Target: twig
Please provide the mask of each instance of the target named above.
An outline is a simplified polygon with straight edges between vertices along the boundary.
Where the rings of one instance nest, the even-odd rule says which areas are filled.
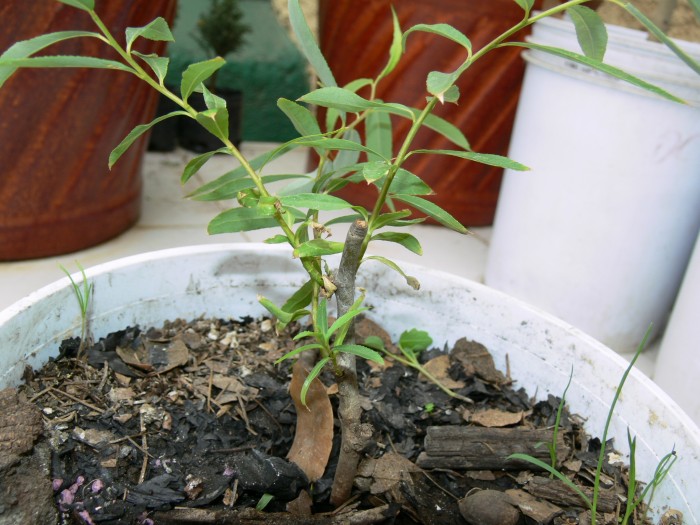
[[[101,409],[89,403],[63,391],[54,387],[50,387],[51,392],[57,392],[70,399],[91,409],[101,414],[104,413],[104,409]]]

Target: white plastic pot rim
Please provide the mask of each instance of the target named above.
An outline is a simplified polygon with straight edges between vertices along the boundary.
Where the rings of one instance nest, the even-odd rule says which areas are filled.
[[[369,263],[363,266],[357,283],[368,291],[368,303],[376,307],[373,314],[393,338],[412,327],[428,330],[437,346],[450,345],[463,336],[482,343],[489,349],[501,371],[508,365],[513,379],[540,400],[550,395],[562,395],[573,364],[575,376],[566,397],[572,412],[587,415],[586,430],[595,436],[601,433],[610,402],[627,363],[619,355],[569,325],[507,295],[474,282],[445,273],[408,264],[400,264],[405,271],[421,280],[422,291],[409,289],[403,278],[383,265]],[[285,247],[242,243],[178,248],[129,257],[87,269],[86,274],[96,289],[90,313],[93,335],[99,337],[133,324],[156,325],[173,318],[260,316],[265,312],[256,299],[259,292],[279,304],[308,279]],[[669,477],[657,491],[654,502],[657,516],[669,505],[684,512],[687,523],[699,523],[700,501],[696,496],[700,456],[700,430],[662,390],[637,370],[632,371],[615,412],[610,433],[618,449],[625,453],[627,429],[637,437],[637,467],[640,479],[649,480],[660,457],[675,448],[680,456]],[[25,364],[37,368],[56,353],[60,339],[79,333],[80,313],[67,277],[25,298],[0,313],[0,388],[19,383]]]

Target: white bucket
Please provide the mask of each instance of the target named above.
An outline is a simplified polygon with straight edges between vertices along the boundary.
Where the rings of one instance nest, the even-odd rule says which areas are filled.
[[[486,283],[536,305],[568,321],[619,352],[632,352],[650,323],[660,330],[666,322],[700,225],[700,78],[661,44],[644,40],[642,31],[610,27],[606,61],[693,102],[691,107],[666,101],[616,79],[555,56],[533,51],[524,52],[528,64],[508,155],[532,168],[529,173],[506,171],[500,193],[485,276]],[[571,21],[548,18],[535,24],[531,40],[541,44],[559,46],[580,52]],[[700,61],[700,44],[681,44]]]
[[[654,373],[654,379],[665,391],[669,393],[697,424],[700,424],[700,390],[697,385],[700,375],[700,339],[698,335],[698,326],[700,322],[700,234],[693,253],[661,344]]]
[[[451,344],[463,336],[487,345],[501,371],[508,361],[512,378],[537,399],[546,399],[548,394],[562,395],[573,365],[575,374],[566,398],[573,412],[585,415],[587,432],[600,436],[612,397],[627,363],[614,352],[569,325],[506,294],[456,276],[408,264],[401,266],[421,281],[422,291],[415,291],[407,286],[404,279],[380,263],[363,264],[358,285],[368,289],[368,302],[376,308],[372,315],[396,338],[403,330],[416,327],[429,331],[436,345]],[[264,313],[256,298],[259,293],[281,303],[307,278],[289,252],[281,247],[256,244],[229,244],[172,249],[126,258],[86,270],[95,290],[90,312],[91,327],[95,338],[136,323],[157,326],[174,317],[189,319],[202,315],[222,317],[256,316]],[[700,467],[700,430],[660,388],[639,372],[633,369],[615,411],[610,434],[619,450],[627,453],[627,429],[638,438],[637,471],[639,479],[649,480],[660,458],[674,448],[680,457],[654,497],[656,518],[669,507],[683,511],[687,525],[700,523],[700,498],[696,497]],[[80,331],[80,316],[69,280],[64,278],[0,312],[0,387],[17,384],[26,365],[37,367],[56,354],[59,341]]]

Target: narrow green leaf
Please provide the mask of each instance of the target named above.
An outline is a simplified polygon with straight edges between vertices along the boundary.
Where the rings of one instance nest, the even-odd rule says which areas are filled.
[[[124,71],[135,74],[134,70],[121,62],[94,57],[80,56],[52,55],[54,56],[44,56],[12,59],[0,58],[0,68],[10,67],[15,69],[20,67],[35,68],[84,68],[107,69]]]
[[[294,357],[307,350],[323,349],[323,346],[318,343],[313,343],[311,344],[303,345],[287,353],[275,361],[274,364],[278,364],[284,361]]]
[[[685,101],[659,87],[649,83],[613,66],[590,59],[582,55],[558,48],[536,44],[528,42],[508,42],[501,45],[508,46],[524,47],[537,50],[555,55],[589,67],[596,70],[606,73],[613,77],[628,83],[672,101],[685,104]]]
[[[602,61],[606,50],[608,38],[606,27],[597,12],[590,8],[582,5],[578,5],[571,7],[567,10],[574,24],[578,41],[585,55],[593,60]]]
[[[267,506],[274,498],[274,495],[268,493],[264,493],[260,498],[256,505],[255,509],[258,511],[263,511]]]
[[[420,284],[418,280],[414,277],[407,275],[397,264],[390,260],[384,257],[380,256],[376,256],[368,256],[363,259],[363,263],[368,260],[375,260],[387,266],[401,275],[406,280],[407,284],[415,290],[419,290]]]
[[[391,232],[382,232],[375,235],[370,239],[373,241],[387,241],[396,243],[419,255],[423,255],[422,247],[417,239],[412,235],[407,233]]]
[[[390,168],[390,164],[387,161],[382,160],[365,163],[362,169],[362,176],[367,183],[372,183],[382,178],[387,176]]]
[[[304,95],[298,99],[303,102],[329,108],[333,108],[354,113],[360,112],[371,108],[380,106],[381,104],[370,101],[362,97],[353,91],[339,87],[323,87]]]
[[[278,234],[264,240],[263,242],[267,244],[283,244],[289,242],[287,237],[283,235],[279,234]]]
[[[371,112],[367,115],[365,128],[366,142],[367,147],[379,153],[379,156],[371,155],[367,158],[371,161],[377,161],[381,159],[390,159],[393,155],[393,135],[391,118],[387,112]]]
[[[330,195],[322,194],[307,193],[303,194],[297,194],[279,197],[280,202],[285,206],[289,206],[301,208],[305,208],[322,211],[329,211],[346,209],[351,207],[350,203],[340,198]]]
[[[219,107],[212,109],[208,109],[204,111],[197,113],[196,118],[197,122],[203,126],[208,131],[221,140],[226,140],[229,136],[229,117],[228,110],[224,107]]]
[[[133,44],[137,38],[142,37],[154,41],[164,41],[173,42],[174,38],[167,22],[164,18],[158,17],[145,26],[139,27],[130,27],[125,30],[126,40],[126,49],[129,53]]]
[[[238,207],[222,212],[211,220],[208,226],[208,234],[232,233],[248,231],[277,226],[278,224],[274,218],[261,212],[258,208],[248,208]]]
[[[333,171],[338,171],[354,165],[358,162],[361,151],[368,152],[363,149],[362,139],[359,134],[355,129],[348,129],[339,138],[356,144],[354,148],[344,148],[338,151],[338,153],[332,162],[330,170]]]
[[[181,97],[186,101],[189,97],[197,88],[200,84],[209,78],[219,69],[225,64],[225,60],[221,57],[217,57],[206,61],[194,63],[188,66],[182,75],[181,90]]]
[[[108,166],[110,170],[113,166],[123,154],[137,139],[155,125],[167,119],[180,115],[187,115],[187,113],[183,111],[175,111],[156,118],[149,123],[136,126],[111,152],[108,161]]]
[[[375,230],[379,229],[385,226],[392,225],[396,221],[410,216],[411,214],[410,210],[405,209],[394,212],[390,212],[380,215],[372,225],[372,229]]]
[[[17,67],[12,67],[8,66],[3,62],[14,59],[26,58],[43,49],[55,43],[70,39],[83,37],[104,39],[99,33],[83,31],[61,31],[42,35],[26,40],[15,43],[0,55],[0,87],[16,71]]]
[[[313,34],[306,21],[305,17],[298,0],[289,0],[288,5],[290,23],[303,54],[318,76],[321,83],[326,86],[336,86],[337,84],[333,75],[317,44]]]
[[[350,310],[334,321],[326,333],[328,338],[329,337],[338,330],[346,326],[356,317],[364,312],[370,310],[366,306],[361,308],[355,308]]]
[[[424,125],[428,128],[440,134],[448,139],[455,144],[467,150],[471,149],[469,142],[461,130],[449,122],[431,113],[424,121]]]
[[[362,152],[374,155],[381,158],[381,155],[377,152],[367,147],[350,140],[337,138],[319,137],[315,137],[301,137],[294,140],[298,145],[322,148],[326,150],[336,150],[340,151],[344,150]]]
[[[89,11],[94,11],[95,6],[94,5],[94,0],[57,0],[62,3],[82,10]]]
[[[383,351],[387,352],[383,341],[380,337],[372,335],[367,337],[364,342],[363,345],[375,350]]]
[[[399,62],[403,51],[403,36],[397,15],[392,5],[392,17],[393,35],[389,53],[389,58],[388,62],[380,74],[376,77],[376,83],[391,73]]]
[[[302,244],[293,251],[294,257],[304,258],[305,257],[313,257],[330,255],[343,252],[344,243],[340,242],[330,241],[323,239],[312,239]]]
[[[399,344],[402,349],[408,349],[415,353],[418,353],[429,348],[433,341],[428,332],[414,328],[405,331],[400,335]]]
[[[440,23],[438,24],[418,24],[412,27],[403,34],[403,44],[404,48],[408,36],[412,33],[417,31],[430,33],[438,35],[453,41],[465,48],[471,56],[472,48],[470,40],[462,33],[448,24]]]
[[[431,202],[416,196],[400,194],[391,195],[396,199],[406,203],[432,218],[447,227],[459,233],[467,234],[468,230],[451,215],[437,205]]]
[[[384,359],[377,351],[365,346],[354,344],[335,346],[332,350],[337,353],[345,353],[352,354],[367,360],[375,362],[381,365],[384,365]]]
[[[480,153],[470,151],[448,150],[414,150],[411,154],[434,154],[454,156],[469,160],[483,164],[519,171],[528,171],[530,168],[522,164],[500,155]]]
[[[293,316],[293,312],[285,311],[279,307],[272,301],[262,296],[258,296],[258,301],[263,307],[267,309],[269,313],[280,321],[288,323],[292,320]]]
[[[188,197],[199,201],[207,201],[228,200],[236,197],[237,193],[255,186],[254,182],[249,177],[247,172],[243,168],[238,168],[223,175],[218,179],[204,185],[191,193]],[[273,182],[300,178],[299,174],[282,174],[278,175],[273,175],[263,176],[262,179],[265,184]],[[226,183],[219,182],[219,179],[226,177]]]
[[[515,453],[508,456],[507,459],[525,461],[533,464],[555,476],[572,490],[580,497],[587,507],[591,508],[591,501],[580,488],[567,477],[546,463],[530,455],[522,453]]]
[[[700,63],[692,58],[671,39],[657,26],[653,22],[634,6],[627,2],[623,7],[640,22],[656,37],[662,42],[675,54],[700,76]],[[691,5],[700,23],[700,0],[690,0]]]
[[[285,303],[282,307],[283,311],[292,312],[303,309],[310,305],[313,297],[313,283],[310,279],[292,295]]]
[[[330,357],[324,357],[318,361],[314,367],[310,372],[303,384],[300,394],[300,398],[303,405],[306,406],[306,395],[311,384],[313,380],[317,378],[320,374],[324,367],[330,359]]]
[[[132,54],[140,58],[149,66],[156,76],[161,87],[164,83],[165,78],[167,74],[170,59],[167,57],[161,57],[156,54],[150,54],[146,55],[132,50]]]
[[[391,194],[422,195],[429,195],[433,194],[432,189],[418,176],[402,168],[398,170],[391,183],[390,190]]]
[[[219,150],[212,151],[196,156],[189,161],[185,167],[181,176],[181,183],[184,184],[193,176],[217,153],[227,153],[228,149],[224,148],[217,149]]]
[[[321,135],[321,131],[317,121],[313,114],[306,107],[284,98],[280,98],[277,103],[278,107],[283,111],[295,128],[302,136],[313,135]]]
[[[327,298],[322,298],[319,302],[317,310],[317,314],[316,325],[323,337],[327,342],[326,334],[328,327]]]

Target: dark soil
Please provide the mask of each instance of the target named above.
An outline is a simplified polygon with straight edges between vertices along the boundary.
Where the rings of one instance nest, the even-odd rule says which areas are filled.
[[[339,426],[336,419],[332,457],[322,478],[311,485],[299,467],[285,459],[294,438],[296,415],[288,390],[292,364],[273,362],[294,347],[293,330],[277,336],[271,322],[248,319],[238,322],[221,320],[167,323],[162,329],[129,328],[109,336],[88,349],[85,358],[76,358],[79,340],[64,341],[60,356],[38,372],[27,371],[26,383],[16,391],[2,391],[0,412],[0,523],[163,524],[186,523],[466,523],[459,510],[469,516],[480,509],[465,509],[465,495],[495,496],[489,489],[498,491],[497,502],[486,504],[487,515],[503,507],[520,524],[548,523],[561,524],[589,523],[580,498],[532,466],[506,459],[511,452],[526,450],[549,462],[549,452],[529,435],[536,429],[550,440],[560,399],[533,403],[527,393],[495,369],[484,347],[463,340],[448,354],[444,348],[425,351],[420,360],[437,376],[472,403],[450,397],[409,368],[389,360],[384,368],[359,362],[359,376],[365,398],[365,418],[375,429],[364,455],[352,500],[338,511],[327,504],[339,445]],[[579,419],[563,411],[558,449],[558,468],[587,491],[591,484],[601,443],[583,435]],[[599,515],[599,523],[615,523],[624,507],[626,472],[620,465],[604,465],[602,506],[612,507]],[[436,426],[456,433],[458,444],[482,447],[476,451],[432,456],[426,445],[451,446]],[[358,329],[364,335],[385,335],[373,324],[365,320]],[[322,376],[335,410],[334,378],[330,372]],[[473,523],[506,523],[503,517],[472,517]],[[261,513],[254,509],[268,499],[273,496]]]

